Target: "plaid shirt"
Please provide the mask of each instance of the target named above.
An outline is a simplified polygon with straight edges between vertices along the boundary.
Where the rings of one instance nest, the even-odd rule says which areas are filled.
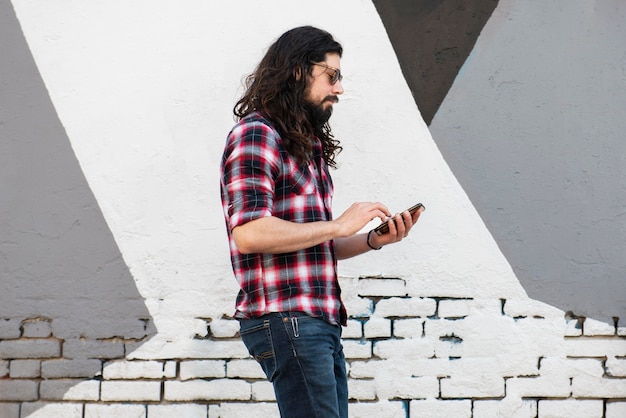
[[[221,188],[222,202],[229,239],[232,267],[240,288],[236,302],[235,318],[254,318],[272,312],[300,311],[334,324],[346,324],[346,314],[340,295],[341,291],[337,280],[336,261],[333,242],[328,241],[307,249],[281,254],[267,254],[263,253],[243,254],[238,251],[232,235],[233,228],[259,218],[271,216],[298,223],[332,220],[331,208],[333,185],[328,168],[322,157],[322,150],[320,140],[315,144],[313,161],[307,165],[300,165],[286,150],[279,134],[261,114],[254,112],[237,123],[228,136],[221,164]]]

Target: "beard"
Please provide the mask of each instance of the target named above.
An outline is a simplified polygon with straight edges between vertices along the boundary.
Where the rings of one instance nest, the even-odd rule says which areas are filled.
[[[319,104],[313,103],[308,100],[304,100],[304,107],[307,113],[309,120],[311,124],[315,130],[322,130],[323,128],[328,122],[332,114],[332,105],[329,105],[326,109],[323,104],[327,101],[337,102],[339,100],[334,96],[328,96]]]

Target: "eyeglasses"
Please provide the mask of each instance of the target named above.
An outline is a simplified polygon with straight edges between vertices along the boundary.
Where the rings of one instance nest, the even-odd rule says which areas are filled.
[[[326,69],[325,73],[329,74],[331,86],[332,85],[334,85],[337,81],[341,81],[343,77],[342,78],[341,70],[323,63],[311,61],[311,64],[321,66],[325,68]],[[331,72],[327,71],[330,70]]]

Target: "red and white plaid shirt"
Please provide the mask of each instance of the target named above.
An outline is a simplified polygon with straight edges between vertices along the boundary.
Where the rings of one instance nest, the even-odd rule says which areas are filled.
[[[240,287],[236,303],[235,318],[254,318],[272,312],[300,311],[334,324],[346,324],[346,313],[340,297],[341,292],[337,278],[336,261],[333,242],[328,241],[307,249],[281,254],[243,254],[239,252],[233,239],[232,231],[235,227],[262,217],[271,216],[298,223],[332,220],[331,208],[333,191],[332,180],[327,166],[322,157],[322,150],[320,140],[314,146],[314,159],[307,165],[300,165],[286,150],[279,134],[260,113],[255,112],[240,120],[228,135],[221,166],[221,196],[229,240],[232,266]]]

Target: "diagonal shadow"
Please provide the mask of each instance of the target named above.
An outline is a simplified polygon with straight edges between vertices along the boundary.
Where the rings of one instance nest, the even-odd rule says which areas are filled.
[[[50,322],[53,336],[64,341],[120,339],[141,341],[156,333],[156,328],[126,264],[83,174],[32,57],[10,2],[2,0],[0,6],[0,320],[18,322],[28,319],[42,318]],[[102,370],[96,365],[81,376],[96,375]]]
[[[472,50],[481,31],[498,4],[498,0],[372,0],[381,18],[394,49],[405,78],[426,124],[429,125],[452,85],[461,67]]]
[[[525,40],[515,45],[491,39],[486,43],[491,53],[475,57],[470,70],[459,71],[497,5],[499,0],[373,0],[384,24],[414,98],[441,153],[493,236],[529,297],[539,300],[580,317],[592,317],[614,327],[626,317],[624,243],[624,177],[623,104],[626,96],[617,88],[622,74],[624,28],[620,19],[619,1],[608,2],[602,7],[589,9],[579,4],[567,6],[569,13],[587,11],[580,20],[601,30],[588,30],[593,36],[584,35],[573,18],[562,19],[561,11],[543,10],[538,14],[548,21],[554,19],[553,34],[539,31],[531,40],[522,31],[515,38]],[[503,111],[504,101],[498,101],[495,92],[482,91],[477,96],[478,82],[496,73],[516,82],[499,84],[497,95],[519,100],[517,107],[512,100]],[[533,75],[532,85],[523,85],[511,69],[521,67],[523,57],[533,57],[537,61],[525,63]],[[544,50],[567,51],[544,60],[527,52],[540,47]],[[452,107],[446,107],[444,100],[453,82],[459,83]],[[515,21],[527,19],[526,28],[537,16],[522,14],[523,8],[515,12]],[[561,33],[573,34],[566,41],[578,45],[574,50],[565,46]],[[516,56],[519,62],[498,61],[498,56]],[[588,109],[586,115],[572,111],[579,107]],[[574,63],[589,61],[572,72]],[[508,26],[500,21],[497,26],[501,32]],[[492,60],[497,70],[481,60]],[[446,112],[436,113],[441,104]],[[500,12],[496,19],[506,19]],[[555,86],[548,92],[547,85]]]

